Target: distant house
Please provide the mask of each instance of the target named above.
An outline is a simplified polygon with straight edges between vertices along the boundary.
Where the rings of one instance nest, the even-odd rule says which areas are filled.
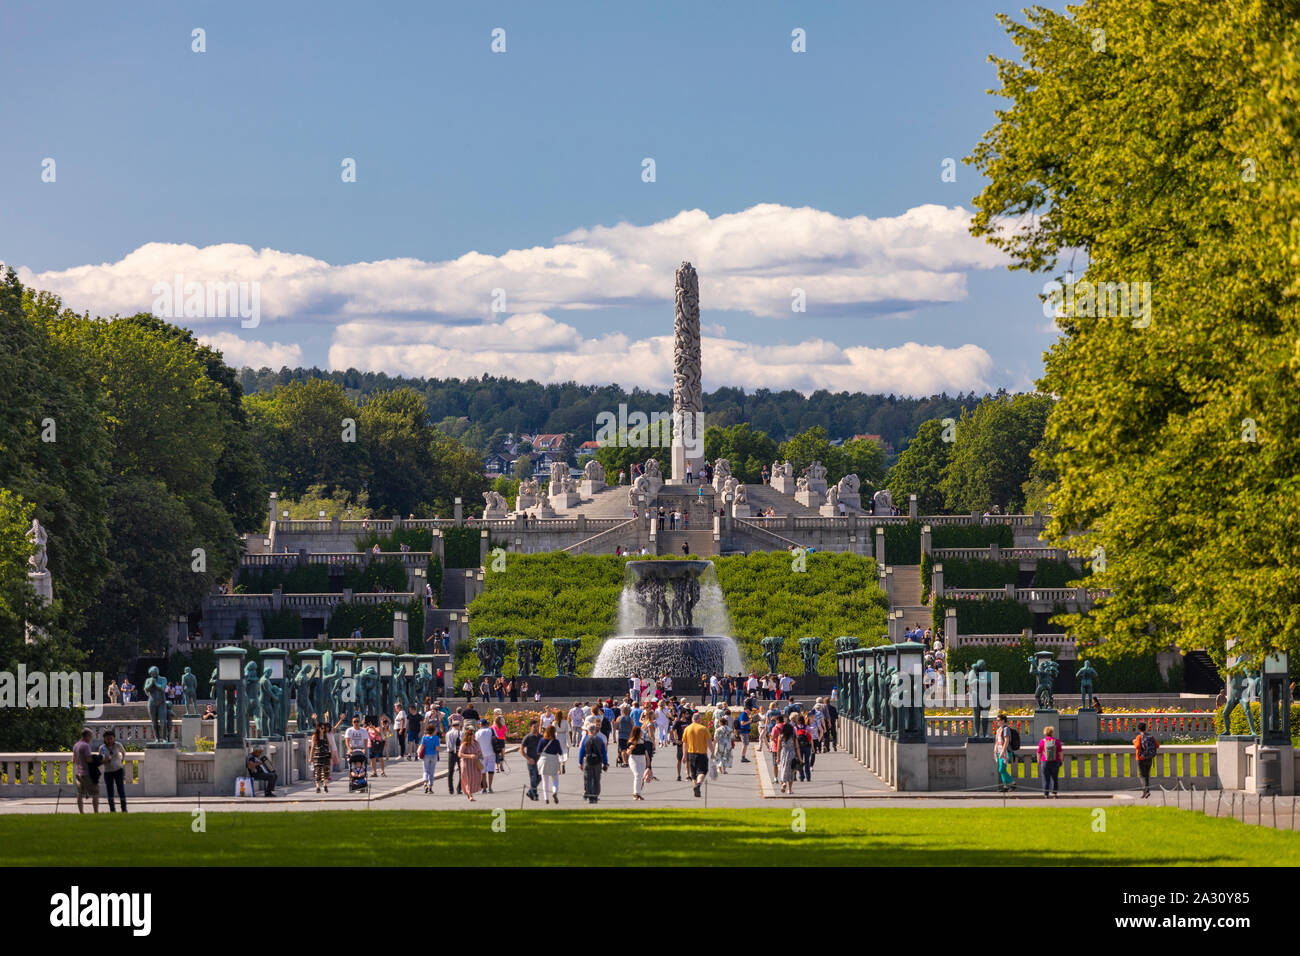
[[[549,475],[552,465],[558,462],[565,462],[566,460],[561,456],[551,452],[545,452],[535,457],[533,464],[533,474],[538,476],[545,475]]]
[[[893,453],[893,448],[891,444],[884,442],[881,434],[869,434],[864,433],[860,434],[855,434],[850,441],[866,440],[873,441],[880,445],[887,455]]]
[[[552,433],[550,434],[540,434],[533,436],[532,443],[534,450],[543,451],[558,448],[566,440],[566,435]]]
[[[599,443],[593,440],[589,440],[582,443],[577,449],[577,455],[588,455],[595,457],[596,451],[601,447]]]
[[[512,476],[514,463],[519,456],[508,453],[495,453],[487,456],[483,459],[484,469],[484,474],[488,476]]]

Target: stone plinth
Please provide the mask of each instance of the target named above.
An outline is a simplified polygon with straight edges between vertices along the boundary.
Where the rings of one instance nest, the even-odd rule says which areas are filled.
[[[967,740],[965,747],[966,757],[966,789],[991,789],[997,785],[997,770],[994,755],[994,744],[992,740],[981,739],[975,740]]]
[[[583,479],[579,484],[579,493],[582,498],[591,498],[596,494],[605,490],[608,486],[604,480]]]
[[[145,756],[141,764],[141,781],[145,796],[177,796],[177,749],[175,743],[165,742],[154,742],[145,745]]]
[[[1088,709],[1081,709],[1076,716],[1075,740],[1080,743],[1089,744],[1096,743],[1099,735],[1099,716],[1096,710]]]
[[[197,738],[202,735],[202,719],[198,714],[190,715],[181,715],[181,732],[180,739],[182,748],[188,752],[194,752],[197,747]]]
[[[929,790],[929,745],[923,742],[918,743],[895,743],[895,789],[899,792],[925,792]]]
[[[818,479],[808,478],[808,487],[809,491],[819,493],[824,500],[828,489],[827,482],[823,479]]]
[[[484,509],[482,516],[482,520],[497,519],[506,519],[509,515],[505,508],[495,507],[497,508],[489,507]]]
[[[1060,718],[1059,711],[1035,709],[1033,716],[1033,740],[1028,742],[1022,741],[1022,748],[1028,745],[1029,749],[1036,749],[1037,743],[1044,735],[1045,728],[1051,726],[1057,729],[1059,740]]]
[[[826,517],[839,517],[839,509],[838,505],[833,505],[829,502],[827,502],[819,507],[819,515]]]
[[[549,501],[551,507],[555,513],[565,513],[577,508],[581,501],[581,496],[576,492],[565,492],[557,494],[550,494]]]
[[[293,758],[294,744],[292,740],[282,740],[271,742],[268,758],[277,775],[276,788],[286,787],[295,780],[296,776]]]
[[[1217,738],[1216,745],[1217,768],[1221,788],[1233,790],[1245,790],[1250,758],[1249,749],[1255,745],[1256,741],[1253,737],[1224,735]]]
[[[838,500],[845,505],[846,511],[862,511],[861,494],[851,494],[841,493]]]
[[[1246,747],[1247,761],[1244,788],[1247,792],[1261,794],[1294,795],[1294,748],[1290,745],[1267,745],[1252,743]]]
[[[789,477],[782,475],[773,475],[770,479],[770,484],[773,489],[782,494],[790,496],[794,495],[796,491],[796,483],[797,479],[793,476]]]
[[[515,514],[524,513],[534,510],[538,506],[539,496],[531,495],[519,494],[516,499]]]
[[[216,749],[215,754],[213,785],[216,796],[230,796],[235,794],[235,782],[238,777],[247,775],[245,751],[241,748],[230,748]]]
[[[312,780],[312,769],[309,765],[307,758],[312,738],[311,734],[294,732],[289,735],[289,742],[294,747],[292,759],[295,773],[294,780]]]
[[[823,482],[823,488],[820,492],[811,489],[800,491],[795,491],[794,496],[795,500],[806,507],[813,508],[820,508],[825,499],[825,491]]]

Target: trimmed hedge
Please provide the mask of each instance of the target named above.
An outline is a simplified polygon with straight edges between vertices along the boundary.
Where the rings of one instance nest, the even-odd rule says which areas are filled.
[[[477,568],[481,566],[480,542],[482,528],[474,527],[448,528],[443,530],[444,546],[444,554],[447,568]]]
[[[1182,667],[1172,668],[1168,680],[1161,679],[1155,658],[1133,657],[1104,660],[1094,656],[1087,659],[1097,672],[1094,684],[1097,695],[1104,704],[1109,694],[1171,692],[1182,691]],[[991,672],[999,673],[998,691],[1003,694],[1033,694],[1036,686],[1035,678],[1029,671],[1027,659],[1034,649],[1022,643],[1016,646],[959,647],[950,650],[948,664],[950,672],[965,672],[976,660],[983,659]],[[1081,660],[1061,662],[1062,678],[1071,667],[1070,676],[1083,665]]]
[[[921,525],[915,521],[901,524],[893,523],[884,525],[885,539],[885,563],[890,566],[906,566],[921,564]]]
[[[287,641],[302,639],[302,618],[300,614],[291,608],[282,608],[277,611],[264,611],[261,615],[263,640],[269,641],[278,646]]]
[[[932,525],[931,546],[936,549],[975,548],[986,548],[995,543],[1004,548],[1012,548],[1014,543],[1014,531],[1011,526],[1004,524],[992,524],[988,525],[976,524],[961,525],[955,524]]]
[[[285,593],[339,593],[347,589],[360,592],[375,592],[388,588],[403,593],[409,586],[404,564],[394,557],[367,562],[365,568],[353,563],[338,565],[307,565],[289,568],[264,567],[242,569],[239,575],[239,588],[246,593],[270,593],[278,588]],[[331,569],[343,572],[331,574]]]
[[[1300,702],[1291,702],[1290,707],[1290,722],[1293,743],[1300,745]],[[1236,707],[1233,712],[1231,729],[1230,733],[1234,735],[1245,735],[1249,733],[1245,717],[1240,707]],[[1251,709],[1252,719],[1258,732],[1261,727],[1261,710],[1259,702],[1253,702],[1248,705]],[[1224,734],[1223,713],[1223,708],[1217,708],[1215,713],[1214,722],[1216,733]]]
[[[1017,601],[1004,598],[994,599],[958,599],[949,597],[935,599],[932,606],[932,624],[936,629],[943,627],[947,608],[956,607],[958,632],[962,635],[981,634],[1015,634],[1027,628],[1035,628],[1036,618],[1027,606]]]
[[[822,637],[819,673],[834,674],[834,637],[858,636],[865,645],[883,643],[887,600],[876,584],[875,561],[851,554],[807,554],[805,571],[795,572],[788,553],[776,552],[714,559],[714,564],[743,664],[765,668],[760,639],[773,634],[788,637],[779,662],[789,673],[803,673],[797,638],[808,635]],[[479,676],[478,661],[472,646],[479,637],[495,637],[507,640],[507,673],[515,640],[525,637],[543,640],[542,673],[554,673],[553,637],[580,639],[578,674],[589,675],[604,638],[616,633],[626,562],[638,558],[557,554],[509,555],[505,572],[486,574],[485,590],[470,607],[470,640],[458,648],[456,678]]]
[[[347,639],[356,627],[360,627],[363,637],[375,638],[391,636],[394,611],[401,610],[408,613],[408,629],[412,645],[418,648],[422,640],[424,623],[424,603],[422,597],[418,596],[410,602],[388,601],[378,605],[369,604],[341,603],[333,610],[327,628],[329,639]]]

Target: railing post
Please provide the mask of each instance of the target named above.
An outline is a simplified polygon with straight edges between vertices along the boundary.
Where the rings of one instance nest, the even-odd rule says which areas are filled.
[[[943,596],[944,590],[944,575],[943,564],[939,563],[932,566],[931,581],[931,590],[934,597],[939,598]]]
[[[883,526],[877,526],[875,536],[875,559],[882,567],[885,563],[885,532]]]
[[[915,522],[918,518],[918,500],[916,494],[910,494],[908,503],[909,521]]]
[[[921,552],[923,556],[932,552],[932,530],[930,524],[922,525],[921,532]]]
[[[462,500],[459,496],[454,499],[454,522],[456,527],[461,527],[463,522],[463,507]]]

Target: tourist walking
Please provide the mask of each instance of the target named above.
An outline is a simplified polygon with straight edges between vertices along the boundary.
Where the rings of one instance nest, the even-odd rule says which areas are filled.
[[[792,793],[794,783],[798,776],[799,764],[799,750],[793,724],[787,721],[781,724],[777,744],[778,768],[778,776],[782,793]]]
[[[607,748],[595,722],[587,723],[586,732],[579,750],[579,762],[584,772],[584,799],[592,803],[598,802],[601,782],[600,777],[601,772],[608,769]]]
[[[575,701],[573,706],[567,714],[568,728],[567,740],[570,747],[574,746],[577,742],[577,736],[580,730],[585,715],[582,706],[579,702]]]
[[[1147,723],[1139,722],[1137,727],[1138,733],[1133,742],[1136,750],[1138,772],[1142,782],[1142,798],[1150,798],[1150,771],[1152,763],[1158,753],[1159,743],[1153,735],[1147,732]]]
[[[626,758],[629,742],[636,724],[631,714],[631,708],[625,704],[621,708],[620,714],[616,722],[616,730],[618,745],[617,766],[626,766]]]
[[[88,727],[81,732],[81,737],[72,749],[74,779],[77,803],[79,813],[84,813],[83,799],[88,796],[92,799],[93,813],[99,813],[99,755],[92,753],[90,742],[93,733]]]
[[[484,751],[477,737],[478,729],[476,722],[471,721],[465,725],[459,750],[461,777],[461,788],[471,802],[475,801],[477,794],[482,786]]]
[[[111,704],[115,704],[119,703],[121,696],[121,691],[116,681],[112,679],[106,691],[108,700]]]
[[[424,783],[424,793],[432,793],[439,751],[441,743],[438,724],[432,721],[425,724],[424,730],[418,746],[417,755],[423,765],[422,779]]]
[[[748,744],[750,740],[751,730],[753,723],[752,711],[747,708],[740,711],[736,718],[736,736],[740,739],[742,750],[740,758],[741,763],[749,762],[746,756]]]
[[[999,776],[999,792],[1014,790],[1016,785],[1012,771],[1015,764],[1015,752],[1017,748],[1012,746],[1013,742],[1018,742],[1018,733],[1010,726],[1006,713],[1000,713],[997,719],[997,728],[995,733],[994,754]]]
[[[474,733],[475,742],[479,745],[480,764],[482,771],[482,775],[480,779],[480,792],[493,792],[493,780],[496,770],[495,747],[496,735],[491,725],[483,722]],[[466,768],[462,768],[463,776]]]
[[[647,752],[648,742],[645,737],[641,726],[635,726],[632,731],[628,742],[627,751],[628,762],[632,772],[633,782],[633,796],[635,800],[643,800],[642,791],[643,785],[649,780],[650,772],[647,762]]]
[[[457,771],[460,766],[460,758],[459,753],[462,743],[462,719],[458,716],[452,719],[451,727],[447,732],[446,740],[448,753],[448,791],[450,795],[454,795],[456,788],[455,780]]]
[[[317,722],[309,747],[308,759],[312,766],[317,793],[327,792],[331,769],[334,762],[333,745],[329,723]]]
[[[122,813],[127,812],[126,798],[124,788],[124,777],[125,749],[116,739],[114,731],[108,730],[103,733],[103,742],[99,750],[101,765],[110,812],[115,812],[114,793],[115,788],[120,799]]]
[[[528,798],[535,801],[538,799],[538,790],[540,782],[540,772],[538,766],[539,751],[542,739],[540,731],[540,721],[532,720],[529,725],[528,732],[523,738],[518,751],[524,757],[529,777],[529,784],[526,793]]]
[[[439,731],[445,731],[442,712],[430,708],[422,715],[412,702],[406,707],[406,758],[410,760],[416,759],[415,754],[421,734],[421,726],[436,714]]]
[[[702,722],[702,715],[698,712],[692,715],[691,722],[682,735],[689,773],[694,785],[694,794],[697,798],[702,796],[701,787],[708,775],[710,751],[712,740],[707,729]]]
[[[720,711],[713,737],[714,753],[716,764],[719,772],[726,775],[732,765],[733,758],[732,751],[734,744],[735,735],[729,724],[729,719],[725,713]]]
[[[538,751],[538,769],[541,780],[543,802],[554,802],[558,805],[558,776],[562,771],[564,750],[554,725],[545,729]]]
[[[1043,797],[1059,796],[1059,773],[1062,761],[1062,747],[1060,741],[1054,737],[1055,726],[1046,726],[1044,730],[1044,736],[1037,744],[1037,757],[1042,778]]]

